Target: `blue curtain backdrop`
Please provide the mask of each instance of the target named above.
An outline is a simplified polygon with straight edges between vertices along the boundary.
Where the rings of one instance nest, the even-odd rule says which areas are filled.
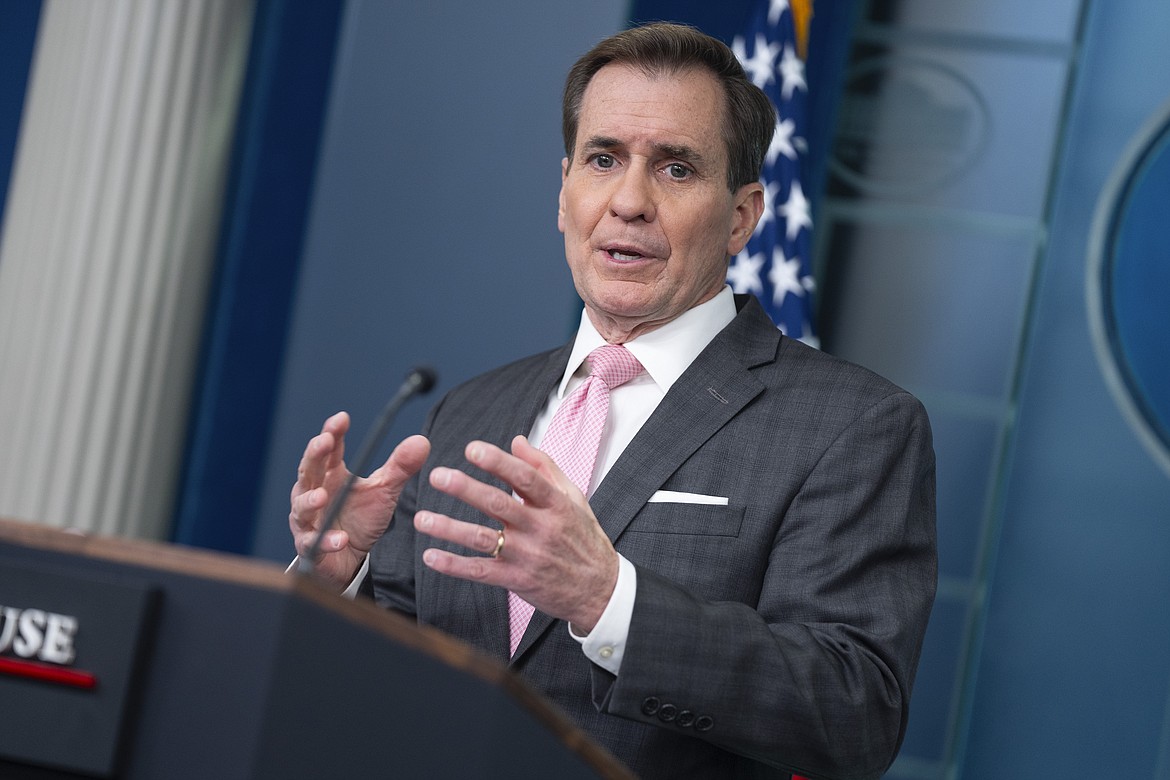
[[[29,76],[41,9],[41,0],[14,0],[5,5],[0,23],[0,225],[2,220],[12,168],[26,89]]]
[[[209,311],[173,533],[175,542],[230,552],[251,553],[261,471],[265,462],[297,278],[332,75],[344,0],[259,0],[257,7],[217,259],[218,266]]]

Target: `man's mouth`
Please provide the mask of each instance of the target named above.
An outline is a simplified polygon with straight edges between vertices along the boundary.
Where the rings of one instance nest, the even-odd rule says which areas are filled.
[[[645,259],[652,255],[644,251],[645,247],[640,247],[628,245],[610,245],[604,247],[604,251],[615,261],[621,263],[630,263]]]

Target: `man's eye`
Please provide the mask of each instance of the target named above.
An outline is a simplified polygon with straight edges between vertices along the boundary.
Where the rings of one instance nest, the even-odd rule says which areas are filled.
[[[690,174],[690,169],[683,164],[675,163],[668,166],[666,170],[669,176],[676,179],[682,179],[687,178]]]
[[[599,167],[608,169],[613,167],[615,163],[614,158],[608,154],[598,154],[594,159],[595,164]]]

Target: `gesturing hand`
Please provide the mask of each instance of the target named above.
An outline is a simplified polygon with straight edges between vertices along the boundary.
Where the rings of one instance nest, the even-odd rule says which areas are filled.
[[[386,531],[405,483],[420,470],[431,447],[425,436],[415,435],[406,439],[396,447],[384,464],[367,477],[355,479],[344,508],[333,529],[326,533],[316,560],[317,571],[322,577],[342,588],[349,584],[372,546]],[[298,478],[291,491],[289,522],[298,555],[307,555],[318,532],[331,498],[340,490],[348,475],[344,460],[344,441],[350,422],[348,414],[340,411],[325,422],[321,432],[308,442],[298,468]]]
[[[425,550],[422,561],[435,570],[459,578],[479,581],[507,588],[547,614],[570,621],[578,630],[590,631],[605,609],[617,580],[618,556],[579,489],[575,487],[548,456],[531,445],[523,435],[513,438],[511,454],[482,441],[469,442],[464,453],[470,463],[508,483],[522,500],[451,468],[435,468],[429,476],[432,486],[503,523],[505,543],[498,557],[464,556],[436,549]],[[497,530],[425,510],[415,514],[415,528],[421,532],[490,555],[498,546]]]

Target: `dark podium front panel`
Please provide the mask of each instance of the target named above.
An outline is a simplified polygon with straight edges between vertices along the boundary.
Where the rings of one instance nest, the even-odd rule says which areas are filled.
[[[265,778],[572,778],[631,777],[627,770],[508,670],[453,639],[362,602],[351,602],[269,564],[162,544],[83,536],[0,520],[0,615],[15,615],[7,648],[5,623],[0,623],[0,732],[0,778],[125,778],[129,780]]]

